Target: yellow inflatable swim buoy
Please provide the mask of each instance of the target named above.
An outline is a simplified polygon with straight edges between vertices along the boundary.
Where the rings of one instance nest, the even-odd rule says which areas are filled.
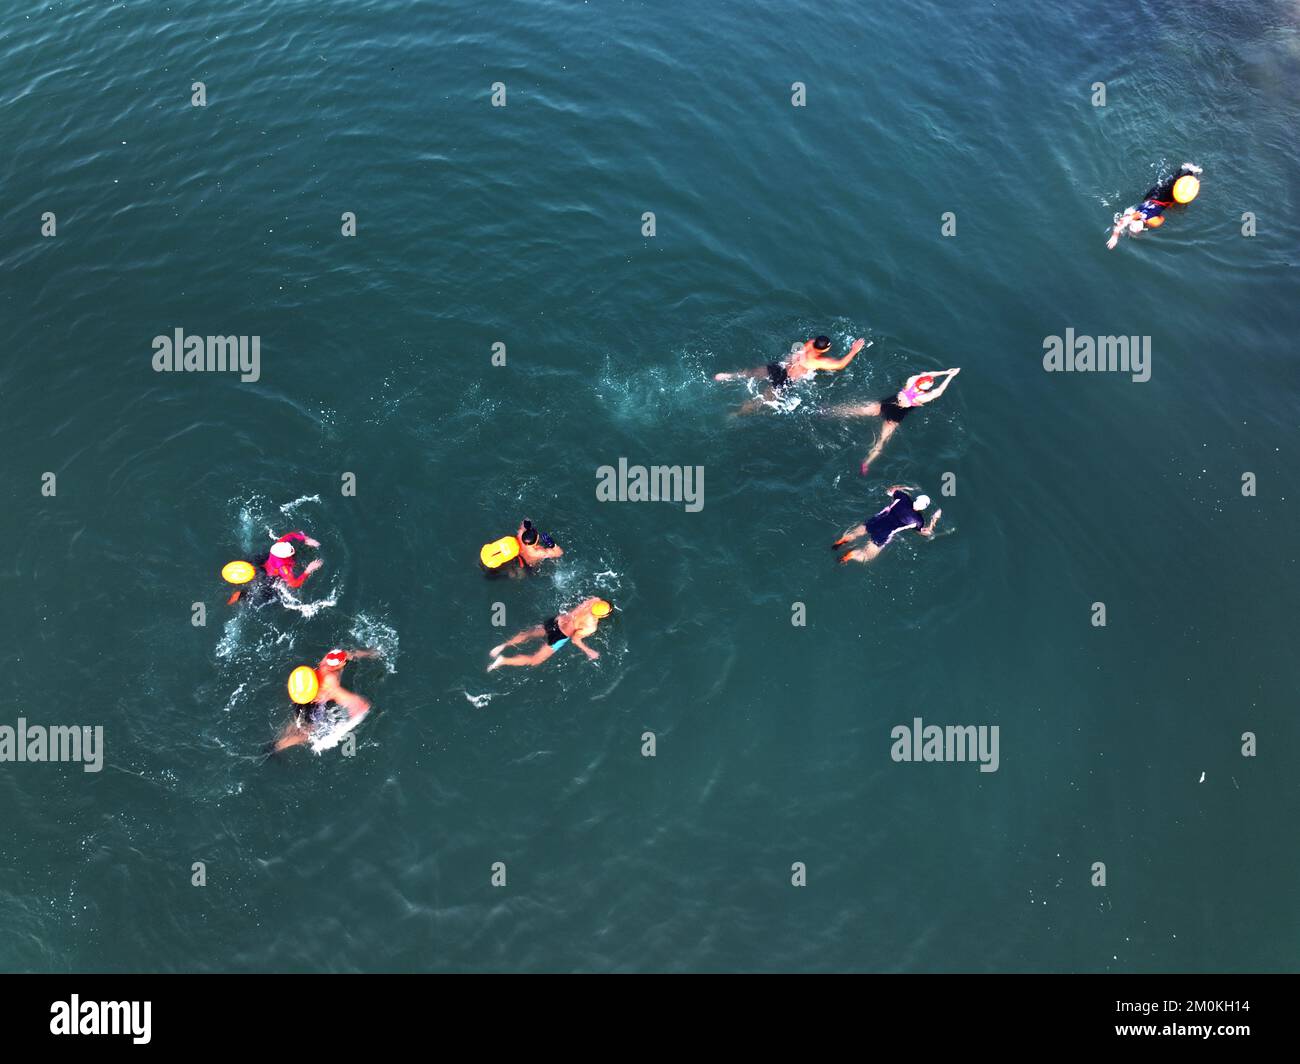
[[[233,584],[243,584],[252,580],[256,574],[256,570],[253,565],[246,561],[233,561],[226,564],[221,571],[222,578],[227,582]]]
[[[1195,176],[1185,175],[1175,181],[1172,192],[1174,200],[1181,204],[1187,204],[1195,199],[1199,191],[1199,181]]]
[[[287,687],[291,698],[297,704],[306,704],[312,702],[316,697],[319,691],[319,679],[314,669],[304,665],[294,669],[289,678]]]
[[[489,569],[495,569],[515,559],[519,555],[520,547],[518,539],[514,535],[503,537],[491,543],[486,544],[481,548],[480,557],[482,564]]]

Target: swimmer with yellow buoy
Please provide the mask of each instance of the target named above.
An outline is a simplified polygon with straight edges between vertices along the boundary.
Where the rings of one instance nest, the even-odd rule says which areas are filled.
[[[310,743],[317,752],[337,744],[342,735],[358,725],[371,708],[371,703],[363,697],[342,687],[339,678],[348,661],[381,656],[381,651],[369,649],[345,650],[333,649],[323,658],[315,669],[304,665],[296,667],[289,676],[287,687],[291,700],[301,708],[271,748],[272,754],[305,743]],[[327,734],[333,741],[323,742]]]
[[[571,641],[593,662],[600,654],[585,644],[584,640],[596,632],[600,620],[609,616],[614,608],[606,600],[592,596],[573,609],[549,618],[542,624],[521,632],[490,651],[492,659],[487,672],[503,666],[533,666],[543,663]],[[536,640],[545,644],[531,654],[506,658],[501,655],[506,648]]]
[[[1141,204],[1116,215],[1113,229],[1106,246],[1113,250],[1122,234],[1136,235],[1147,229],[1159,228],[1165,221],[1164,212],[1169,206],[1190,204],[1199,193],[1202,168],[1194,164],[1184,163],[1176,173],[1148,191]]]
[[[530,520],[525,518],[514,536],[506,536],[482,546],[479,559],[489,575],[515,575],[534,572],[543,560],[563,556],[563,550],[546,534],[535,528]]]
[[[227,599],[227,605],[234,605],[247,592],[252,605],[262,605],[271,598],[271,586],[276,579],[293,589],[301,587],[308,577],[323,565],[319,558],[311,560],[300,575],[294,572],[295,548],[292,541],[298,541],[311,548],[319,548],[319,542],[300,531],[286,533],[273,543],[268,553],[255,562],[239,560],[228,562],[221,571],[222,579],[238,588]]]

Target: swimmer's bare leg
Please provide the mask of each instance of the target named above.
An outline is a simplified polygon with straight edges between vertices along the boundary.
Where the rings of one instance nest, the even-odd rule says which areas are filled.
[[[727,373],[715,373],[714,380],[719,382],[750,378],[762,378],[767,376],[766,366],[757,368]]]
[[[830,408],[827,412],[828,416],[845,417],[878,417],[881,412],[880,403],[874,401],[864,404],[844,404]]]
[[[740,408],[732,413],[732,416],[745,416],[758,412],[777,398],[777,392],[770,386],[765,389],[763,397],[757,397],[748,401]]]
[[[538,625],[517,634],[505,642],[496,646],[489,651],[489,656],[495,658],[505,649],[534,639],[545,638],[546,633],[544,626]]]
[[[285,730],[275,742],[270,753],[277,753],[295,746],[304,744],[309,741],[309,736],[306,730],[300,727],[296,721],[287,726]]]
[[[499,667],[506,666],[524,667],[538,665],[551,657],[555,652],[555,646],[546,645],[531,655],[522,655],[509,658],[496,656],[486,671],[491,671]]]
[[[880,454],[885,444],[897,429],[899,422],[893,421],[885,421],[882,425],[881,433],[875,444],[861,464],[860,471],[864,477],[868,474],[870,466]]]
[[[867,546],[853,550],[841,556],[839,560],[841,564],[849,562],[857,562],[868,563],[878,556],[882,548],[874,543],[869,543]]]
[[[867,533],[865,522],[846,531],[836,542],[832,544],[832,549],[837,549],[844,544],[860,538]]]

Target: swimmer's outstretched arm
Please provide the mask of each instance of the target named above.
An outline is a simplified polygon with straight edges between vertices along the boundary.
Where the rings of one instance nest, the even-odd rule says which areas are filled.
[[[281,537],[279,541],[297,540],[312,548],[320,548],[320,543],[303,532],[299,530],[288,533]]]
[[[319,559],[314,559],[305,568],[301,575],[295,576],[281,575],[281,579],[290,587],[296,589],[301,587],[309,577],[313,573],[323,566],[323,562]]]
[[[936,525],[942,513],[942,509],[936,509],[928,525],[917,530],[919,534],[928,538],[932,536]]]
[[[918,396],[917,405],[923,405],[940,397],[955,377],[960,371],[959,367],[935,373],[934,376],[945,378],[935,388]]]
[[[859,338],[853,344],[845,356],[838,359],[833,359],[820,356],[811,356],[806,361],[806,365],[815,370],[827,370],[836,371],[845,368],[863,348],[865,344],[865,339]]]
[[[377,658],[383,656],[383,652],[378,649],[355,649],[347,652],[349,659],[362,659]]]

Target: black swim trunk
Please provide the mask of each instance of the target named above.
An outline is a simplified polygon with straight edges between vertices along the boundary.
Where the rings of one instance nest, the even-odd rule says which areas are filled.
[[[565,641],[569,638],[561,631],[557,617],[553,617],[546,619],[543,623],[547,644],[552,646]]]
[[[786,367],[778,363],[771,363],[766,366],[767,374],[772,385],[776,390],[780,390],[790,383],[789,375]]]
[[[897,423],[901,423],[906,416],[916,408],[902,406],[897,402],[896,395],[892,395],[879,401],[880,409],[880,414],[883,420]]]

